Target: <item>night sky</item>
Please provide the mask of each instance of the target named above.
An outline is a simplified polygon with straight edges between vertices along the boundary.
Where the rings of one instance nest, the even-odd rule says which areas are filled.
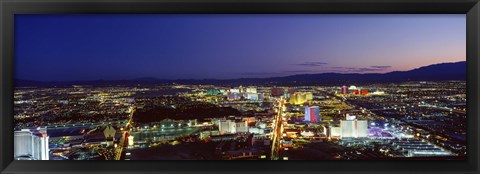
[[[436,63],[466,61],[466,19],[464,14],[446,15],[198,15],[15,15],[15,79],[46,81],[115,80],[151,77],[162,79],[200,79],[207,78],[222,79],[246,77],[267,77],[328,72],[349,73],[382,73],[400,70],[408,70]]]

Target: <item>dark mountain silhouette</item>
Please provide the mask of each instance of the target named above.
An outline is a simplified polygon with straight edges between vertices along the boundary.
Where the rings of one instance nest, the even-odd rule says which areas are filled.
[[[115,86],[150,85],[173,84],[171,83],[182,84],[202,84],[225,85],[263,85],[261,84],[294,86],[303,85],[328,85],[332,84],[337,85],[343,83],[353,83],[357,84],[372,83],[385,83],[411,81],[435,81],[458,80],[466,80],[466,61],[460,62],[434,64],[407,71],[396,71],[382,74],[378,73],[369,73],[365,74],[353,73],[344,74],[340,73],[303,74],[282,77],[260,78],[246,78],[222,80],[212,79],[204,79],[200,80],[192,79],[172,80],[158,79],[151,77],[141,78],[130,80],[110,80],[82,81],[60,82],[41,82],[25,80],[15,80],[15,86],[19,87],[34,86],[41,87],[81,85],[102,86]]]

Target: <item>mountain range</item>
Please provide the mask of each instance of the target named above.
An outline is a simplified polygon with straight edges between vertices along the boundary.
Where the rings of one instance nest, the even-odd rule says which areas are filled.
[[[243,78],[222,80],[214,79],[189,79],[173,80],[159,79],[150,77],[127,80],[106,80],[84,81],[56,82],[45,82],[17,79],[15,79],[15,86],[20,87],[33,86],[40,87],[63,86],[80,85],[103,86],[115,86],[120,85],[124,86],[139,85],[180,84],[200,84],[223,85],[283,85],[287,86],[310,85],[329,85],[352,84],[385,83],[412,81],[429,81],[466,80],[466,61],[461,62],[443,63],[430,65],[406,71],[395,71],[387,73],[368,73],[364,74],[356,73],[330,73],[308,74],[302,74],[280,77],[258,78]]]

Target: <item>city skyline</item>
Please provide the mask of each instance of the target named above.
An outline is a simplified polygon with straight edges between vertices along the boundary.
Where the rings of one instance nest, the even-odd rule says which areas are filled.
[[[73,82],[71,83],[79,82],[83,82],[106,81],[153,81],[162,82],[189,81],[193,80],[193,82],[197,81],[210,81],[208,80],[217,81],[241,81],[247,79],[258,79],[256,80],[265,79],[279,79],[293,77],[297,76],[312,75],[324,75],[326,76],[339,74],[344,75],[385,75],[393,73],[406,73],[414,71],[429,69],[436,67],[434,71],[438,71],[447,68],[461,67],[464,64],[466,64],[466,61],[462,61],[458,62],[450,62],[433,64],[416,68],[410,70],[402,71],[394,71],[382,73],[358,73],[354,72],[346,73],[340,73],[332,72],[334,73],[325,72],[315,73],[315,71],[306,72],[302,72],[298,74],[293,74],[285,76],[281,76],[263,77],[236,78],[224,79],[190,79],[162,79],[154,77],[141,77],[129,79],[106,80],[104,79],[87,80],[67,81],[42,81],[22,79],[14,79],[18,82],[20,82],[19,86],[26,85],[20,83],[23,82],[44,83],[46,82],[57,83],[61,83],[66,82],[64,83]],[[388,82],[389,80],[383,78],[384,82]],[[455,79],[461,78],[461,75],[454,78]],[[452,80],[452,77],[447,77],[448,80]],[[456,71],[452,73],[457,73]],[[441,79],[436,80],[442,80]]]
[[[467,160],[467,79],[465,15],[230,15],[15,15],[15,88],[13,96],[14,148],[14,160],[392,160]]]
[[[299,74],[336,73],[383,73],[395,71],[404,71],[438,63],[465,61],[465,15],[93,15],[30,15],[18,15],[16,19],[15,36],[18,41],[15,46],[15,73],[17,79],[42,81],[105,80],[117,80],[153,77],[160,79],[225,79],[275,77]]]

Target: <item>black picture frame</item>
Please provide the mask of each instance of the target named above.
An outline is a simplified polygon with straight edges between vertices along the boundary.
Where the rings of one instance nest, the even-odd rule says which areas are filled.
[[[479,92],[480,80],[479,76],[480,24],[480,6],[477,0],[320,0],[0,0],[1,25],[0,98],[0,169],[1,173],[127,173],[242,173],[246,172],[253,173],[453,173],[470,174],[479,173],[479,118]],[[399,161],[395,160],[379,161],[17,161],[13,160],[13,121],[14,35],[14,14],[122,14],[120,13],[149,14],[153,13],[214,14],[283,14],[312,14],[318,13],[341,14],[466,14],[467,24],[467,99],[468,134],[467,138],[468,156],[467,161]]]

